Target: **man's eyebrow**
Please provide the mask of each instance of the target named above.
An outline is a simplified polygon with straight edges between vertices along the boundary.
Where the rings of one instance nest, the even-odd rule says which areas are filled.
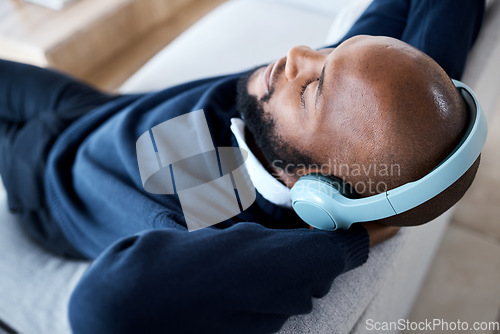
[[[318,99],[322,96],[323,90],[323,85],[325,72],[326,64],[325,64],[322,69],[321,76],[320,74],[317,90],[315,102],[316,105],[318,101]]]

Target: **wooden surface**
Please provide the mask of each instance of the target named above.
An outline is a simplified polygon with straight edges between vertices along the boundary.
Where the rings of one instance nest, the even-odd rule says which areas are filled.
[[[92,71],[124,50],[146,33],[167,22],[185,9],[195,4],[195,0],[78,0],[60,12],[15,0],[0,0],[0,57],[43,66],[53,67],[83,78],[88,77]]]

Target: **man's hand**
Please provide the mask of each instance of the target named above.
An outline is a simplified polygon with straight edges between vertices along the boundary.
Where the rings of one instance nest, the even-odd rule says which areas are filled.
[[[396,235],[400,228],[401,227],[384,225],[377,223],[361,223],[367,231],[369,236],[369,243],[370,247],[374,246],[383,242],[387,240]]]

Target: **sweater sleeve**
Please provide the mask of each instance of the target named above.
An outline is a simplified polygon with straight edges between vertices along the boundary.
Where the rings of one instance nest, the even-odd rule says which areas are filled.
[[[460,79],[464,70],[468,53],[478,36],[483,21],[485,6],[485,0],[412,0],[406,27],[401,39],[424,52],[434,59],[447,73],[451,78]]]
[[[123,239],[109,248],[96,260],[85,274],[71,297],[69,311],[70,322],[74,333],[166,333],[264,333],[277,331],[290,316],[310,312],[312,308],[312,297],[322,297],[328,292],[335,277],[364,263],[368,255],[368,236],[364,228],[356,225],[348,231],[329,232],[303,229],[291,230],[279,230],[269,229],[254,223],[241,223],[226,229],[207,228],[192,232],[169,229],[149,231]]]
[[[353,25],[340,42],[328,47],[336,47],[342,42],[357,35],[387,36],[399,39],[421,50],[430,56],[453,78],[459,79],[463,73],[468,53],[478,36],[483,20],[485,8],[485,0],[479,0],[473,1],[467,0],[374,0],[366,10]]]

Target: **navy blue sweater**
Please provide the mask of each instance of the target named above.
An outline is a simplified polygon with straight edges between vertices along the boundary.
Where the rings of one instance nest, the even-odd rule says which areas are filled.
[[[304,313],[311,309],[311,298],[324,296],[336,276],[363,263],[368,256],[368,236],[362,227],[334,233],[308,229],[292,211],[275,206],[258,194],[255,203],[239,215],[212,227],[188,233],[178,198],[174,195],[154,195],[143,190],[137,162],[135,142],[140,135],[152,127],[169,119],[194,110],[204,109],[215,146],[236,146],[236,141],[230,130],[230,118],[239,116],[234,106],[235,84],[241,73],[193,82],[150,94],[124,96],[93,111],[76,122],[58,139],[50,154],[46,179],[47,196],[51,211],[70,242],[81,252],[95,261],[83,278],[71,299],[70,318],[75,332],[112,333],[164,330],[175,332],[192,332],[212,330],[216,332],[257,332],[277,330],[290,315]]]

